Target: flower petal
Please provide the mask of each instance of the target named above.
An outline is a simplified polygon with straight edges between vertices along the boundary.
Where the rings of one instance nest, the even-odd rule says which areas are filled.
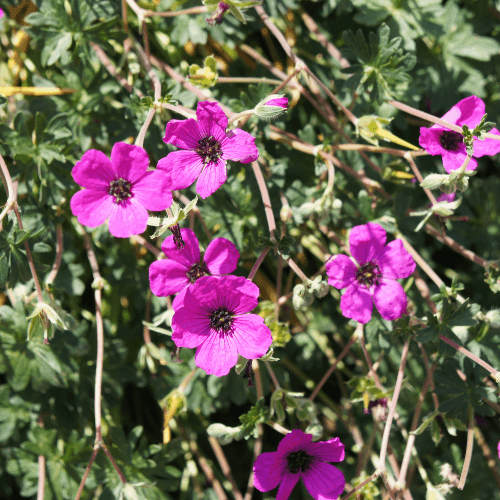
[[[201,304],[188,293],[192,287],[188,287],[184,300],[183,306],[174,313],[172,320],[172,331],[173,329],[172,339],[178,347],[192,348],[197,347],[208,339],[212,332],[208,315]]]
[[[90,227],[97,227],[104,223],[110,214],[114,204],[113,197],[103,190],[88,189],[84,189],[77,192],[71,199],[70,205],[72,212],[78,219],[81,224]]]
[[[328,276],[328,283],[338,289],[344,288],[355,282],[357,268],[350,258],[345,255],[337,255],[326,262],[326,272]]]
[[[203,168],[203,160],[195,151],[186,151],[182,150],[169,153],[166,157],[159,160],[157,166],[157,170],[164,170],[171,175],[171,184],[170,189],[174,190],[187,188],[195,181],[200,174]]]
[[[498,154],[500,151],[500,140],[490,139],[486,139],[484,140],[476,140],[474,143],[474,149],[473,156],[477,158],[481,157],[485,155],[492,156]],[[489,133],[500,136],[500,131],[494,127]]]
[[[259,455],[255,461],[253,466],[254,478],[254,485],[256,489],[262,492],[265,492],[276,488],[282,479],[279,466],[277,464],[277,459],[278,455],[277,452],[266,452]]]
[[[415,261],[405,248],[401,240],[397,239],[387,244],[380,255],[376,258],[376,262],[382,274],[382,278],[399,279],[408,277],[415,271],[416,267]]]
[[[200,261],[200,256],[199,243],[195,234],[190,228],[182,228],[180,231],[185,246],[179,250],[176,247],[173,235],[167,236],[160,247],[167,257],[176,261],[185,266],[186,271]]]
[[[132,187],[132,192],[141,205],[148,210],[155,211],[161,211],[172,205],[172,193],[170,187],[170,176],[159,170],[144,173],[142,178],[135,182]]]
[[[200,128],[205,136],[214,136],[214,125],[225,131],[228,125],[228,119],[224,112],[218,103],[208,101],[198,102],[196,113]],[[217,140],[221,140],[221,138],[216,137]]]
[[[74,180],[78,184],[83,187],[90,188],[105,188],[109,190],[110,183],[115,177],[111,161],[105,154],[100,151],[91,149],[85,152],[80,161],[76,163],[71,172]]]
[[[129,181],[133,184],[141,178],[146,172],[149,165],[149,158],[147,152],[141,147],[122,142],[114,143],[111,153],[111,162],[117,178],[122,178]]]
[[[172,303],[172,307],[174,311],[174,312],[183,307],[185,295],[189,287],[189,285],[188,285],[182,289],[175,297]]]
[[[307,489],[311,496],[316,500],[336,500],[344,490],[345,486],[345,479],[343,473],[334,466],[323,462],[314,462],[308,470],[302,474],[302,478]]]
[[[221,185],[225,183],[227,179],[226,164],[225,160],[221,158],[214,162],[209,162],[202,171],[199,176],[196,188],[196,192],[204,199],[214,193]]]
[[[366,288],[362,287],[356,283],[354,283],[347,288],[341,299],[340,305],[341,311],[344,316],[355,320],[363,324],[367,323],[371,318],[373,306],[373,302],[370,294]]]
[[[300,478],[300,474],[293,474],[286,472],[284,475],[275,500],[288,500],[289,497],[293,489],[299,480]]]
[[[444,129],[442,128],[432,129],[434,128],[421,127],[420,130],[419,143],[421,147],[425,149],[428,154],[433,155],[442,155],[446,151],[441,144],[440,139]]]
[[[448,111],[442,118],[444,120],[450,123],[462,126],[465,124],[471,129],[478,125],[485,113],[485,103],[479,98],[475,96],[471,96],[461,100]],[[432,128],[437,128],[436,126],[432,126]]]
[[[195,150],[198,146],[198,142],[202,137],[198,123],[193,117],[186,120],[178,120],[174,119],[169,121],[167,124],[165,134],[163,141],[168,144],[171,144],[182,149],[189,150]]]
[[[148,213],[144,207],[133,197],[116,204],[114,202],[113,204],[109,218],[109,229],[111,234],[116,237],[128,237],[135,234],[140,234],[145,231],[147,227]]]
[[[223,376],[228,374],[231,368],[235,366],[238,360],[238,354],[233,337],[222,330],[218,331],[212,330],[210,334],[207,338],[197,349],[195,356],[195,361],[196,365],[204,370],[208,374],[212,374],[218,376]]]
[[[407,297],[401,285],[397,281],[389,280],[382,278],[378,285],[374,285],[373,300],[377,309],[383,318],[387,320],[392,321],[401,317],[405,311],[407,306]]]
[[[231,273],[236,269],[238,260],[240,255],[234,243],[224,238],[216,238],[209,244],[205,252],[203,259],[212,275],[221,275]]]
[[[247,132],[237,128],[230,130],[227,134],[227,138],[220,144],[223,152],[223,158],[244,163],[249,163],[256,160],[259,156],[259,152],[255,144],[255,138]]]
[[[386,241],[386,232],[378,223],[367,223],[367,224],[356,226],[352,229],[349,236],[350,250],[351,253],[358,263],[362,265],[373,260],[383,249]]]
[[[315,458],[324,462],[338,462],[343,461],[345,457],[345,453],[344,444],[341,443],[339,438],[337,437],[326,441],[314,443],[309,444],[306,450],[306,452],[315,457]]]
[[[311,443],[312,439],[312,434],[305,433],[299,429],[294,429],[282,439],[278,446],[278,452],[280,458],[284,458],[289,452],[298,450],[303,449]]]
[[[467,156],[466,149],[464,144],[460,144],[459,150],[454,152],[450,151],[445,151],[442,156],[443,164],[444,168],[448,173],[452,171],[460,168],[463,164]],[[466,170],[475,170],[478,165],[476,159],[472,157],[469,162]]]
[[[246,314],[233,318],[233,326],[232,337],[238,353],[247,359],[256,359],[265,355],[273,340],[270,329],[264,323],[264,319],[260,316],[256,314]]]
[[[162,259],[151,264],[149,271],[150,288],[155,295],[160,297],[171,295],[179,292],[189,284],[189,280],[187,276],[187,268],[182,264],[170,259]]]

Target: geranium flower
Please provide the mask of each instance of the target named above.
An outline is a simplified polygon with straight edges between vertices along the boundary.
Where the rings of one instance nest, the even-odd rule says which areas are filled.
[[[0,7],[0,17],[1,19],[4,15],[4,12]]]
[[[198,178],[196,191],[202,198],[206,198],[218,189],[227,180],[226,161],[230,160],[248,163],[256,160],[259,154],[255,144],[255,139],[249,133],[237,128],[233,129],[226,133],[228,119],[218,104],[213,102],[206,101],[198,103],[196,114],[197,120],[192,118],[185,120],[172,120],[167,124],[164,142],[172,144],[184,150],[172,152],[158,162],[158,168],[170,173],[172,181],[172,189],[183,189],[188,187]]]
[[[395,240],[386,245],[386,232],[377,222],[353,227],[349,236],[350,251],[356,263],[345,255],[337,255],[326,262],[326,270],[329,284],[339,289],[347,288],[341,299],[340,307],[343,315],[364,324],[370,320],[374,302],[383,319],[392,321],[402,316],[406,309],[407,303],[407,297],[401,285],[395,280],[408,277],[415,271],[416,265],[412,256],[405,250],[401,240]]]
[[[344,446],[337,437],[323,442],[312,443],[312,434],[305,433],[298,429],[294,429],[282,439],[276,452],[266,452],[258,456],[253,467],[255,487],[261,492],[269,491],[281,484],[275,500],[287,500],[296,483],[302,478],[309,493],[315,500],[336,500],[343,491],[345,486],[345,479],[343,473],[334,466],[325,462],[339,462],[344,460]]]
[[[230,275],[221,277],[205,276],[201,277],[192,285],[187,288],[181,307],[176,310],[172,320],[173,340],[177,347],[197,348],[194,362],[208,374],[219,376],[227,375],[232,367],[236,365],[239,354],[248,359],[255,359],[264,356],[272,342],[271,332],[260,315],[246,314],[258,305],[259,288],[246,278]]]
[[[276,98],[266,101],[263,105],[270,106],[277,106],[286,109],[288,109],[288,98],[286,97],[278,97],[280,98]]]
[[[500,459],[500,440],[497,447],[497,449],[499,457]]]
[[[234,244],[225,238],[216,238],[208,246],[202,259],[200,259],[199,243],[194,232],[186,227],[180,230],[184,245],[183,249],[178,249],[173,235],[164,239],[161,248],[168,259],[163,259],[152,263],[149,270],[150,287],[153,293],[158,296],[167,296],[180,292],[174,300],[174,310],[180,305],[185,294],[186,289],[202,276],[211,275],[219,276],[233,272],[236,268],[239,257],[239,253]]]
[[[70,204],[73,213],[81,224],[91,227],[100,226],[109,216],[109,229],[111,234],[117,237],[127,237],[144,232],[147,226],[148,214],[147,210],[158,211],[164,210],[172,204],[172,195],[168,175],[161,171],[147,171],[149,159],[144,148],[121,142],[114,144],[111,153],[111,160],[99,150],[88,150],[72,169],[72,175],[75,182],[86,189],[81,190],[72,197]]]
[[[437,123],[429,128],[421,127],[420,131],[419,144],[431,155],[442,155],[443,165],[446,171],[450,172],[461,167],[467,156],[466,148],[461,134],[450,130]],[[479,97],[471,96],[460,101],[445,114],[442,119],[452,124],[460,126],[466,125],[472,130],[478,125],[485,113],[485,104]],[[474,140],[473,156],[467,166],[467,170],[473,170],[477,168],[477,163],[476,159],[485,155],[494,155],[500,152],[500,141],[494,139]],[[494,128],[489,132],[500,136],[500,131]]]

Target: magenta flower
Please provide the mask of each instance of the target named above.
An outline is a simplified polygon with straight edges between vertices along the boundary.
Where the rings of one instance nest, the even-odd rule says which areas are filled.
[[[442,155],[443,165],[446,171],[450,172],[461,167],[467,156],[462,134],[447,129],[439,124],[435,124],[429,128],[421,127],[420,131],[419,144],[431,155]],[[478,125],[485,113],[485,104],[479,97],[471,96],[460,101],[441,118],[449,123],[461,126],[466,125],[472,130]],[[473,155],[466,170],[474,170],[478,167],[476,159],[485,155],[494,155],[500,152],[500,140],[490,139],[474,141]],[[489,132],[500,136],[500,131],[494,128]]]
[[[72,175],[75,182],[86,189],[78,191],[72,198],[70,204],[73,213],[81,224],[91,227],[100,226],[109,216],[109,230],[115,237],[127,237],[144,232],[147,226],[148,214],[147,210],[158,211],[164,210],[172,204],[172,195],[168,175],[160,171],[147,171],[149,160],[146,150],[137,146],[119,142],[114,145],[111,152],[111,160],[103,153],[97,150],[88,150],[72,169]]]
[[[282,439],[276,452],[266,452],[258,456],[253,467],[255,487],[261,492],[269,491],[281,484],[275,500],[287,500],[296,483],[302,478],[309,493],[316,500],[336,500],[343,491],[345,486],[345,476],[334,466],[325,462],[339,462],[344,460],[344,446],[337,437],[323,442],[312,443],[312,434],[305,433],[298,429],[294,429]]]
[[[442,193],[436,200],[436,202],[444,202],[442,201],[449,202],[453,202],[455,199],[456,195],[455,191],[454,193],[448,193],[450,194],[444,193]]]
[[[265,103],[266,106],[278,106],[283,108],[286,109],[288,108],[288,98],[286,97],[279,97],[281,98],[272,99],[266,102]]]
[[[0,7],[0,17],[1,19],[4,15],[4,12]]]
[[[184,245],[183,249],[177,249],[173,235],[166,238],[162,244],[162,250],[169,259],[163,259],[152,263],[149,270],[150,287],[153,293],[158,296],[165,296],[181,292],[174,300],[175,310],[181,304],[187,287],[196,282],[198,278],[208,275],[215,275],[219,276],[233,272],[236,268],[239,257],[239,253],[234,244],[225,238],[216,238],[208,246],[202,259],[200,259],[199,243],[194,232],[186,227],[180,230]]]
[[[218,189],[227,180],[226,164],[227,160],[249,163],[256,160],[259,154],[255,144],[255,139],[249,133],[237,128],[226,133],[228,119],[218,104],[213,102],[205,101],[198,103],[196,114],[197,120],[192,118],[185,120],[172,120],[167,124],[164,142],[172,144],[184,150],[172,152],[158,162],[158,168],[170,173],[172,181],[172,189],[183,189],[188,187],[198,178],[196,191],[202,198],[206,198]]]
[[[497,447],[497,449],[499,457],[500,459],[500,440]]]
[[[197,348],[194,362],[208,374],[219,376],[227,375],[232,367],[236,365],[239,354],[248,359],[255,359],[264,356],[272,342],[271,332],[260,315],[246,314],[258,305],[259,288],[253,283],[243,277],[229,275],[220,277],[204,276],[187,288],[182,305],[176,310],[172,320],[173,340],[177,347]]]
[[[386,245],[386,232],[379,224],[373,223],[353,227],[349,236],[350,251],[356,263],[345,255],[337,255],[326,262],[326,271],[329,278],[328,283],[338,289],[347,288],[341,299],[340,307],[343,315],[364,324],[370,320],[374,302],[383,319],[392,321],[402,316],[406,309],[407,303],[407,297],[401,285],[395,280],[408,277],[415,271],[416,265],[412,257],[404,248],[401,240],[395,240]]]

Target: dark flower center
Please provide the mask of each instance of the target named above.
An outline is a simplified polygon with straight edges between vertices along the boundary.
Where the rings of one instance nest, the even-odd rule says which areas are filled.
[[[463,136],[457,132],[451,131],[443,131],[440,136],[440,144],[445,150],[454,152],[458,150],[460,145],[463,141]]]
[[[213,329],[218,330],[223,330],[226,332],[230,330],[232,325],[233,318],[231,313],[225,308],[223,307],[216,310],[211,314],[210,319],[210,324]]]
[[[217,163],[218,159],[220,159],[222,155],[222,151],[220,147],[220,143],[212,136],[207,136],[198,141],[198,147],[196,151],[203,159],[205,165],[209,163]]]
[[[288,454],[286,458],[287,460],[287,467],[288,472],[295,474],[300,471],[304,473],[308,470],[313,459],[313,457],[307,454],[304,450],[299,450],[301,451],[292,452]]]
[[[110,182],[110,187],[108,193],[115,197],[114,203],[118,204],[132,196],[131,187],[130,182],[123,179],[123,178],[119,178]]]
[[[188,270],[187,274],[188,278],[190,281],[190,283],[195,283],[196,280],[201,277],[210,274],[207,267],[206,263],[202,261],[201,263],[196,263]]]
[[[368,262],[359,268],[356,272],[356,279],[359,284],[365,285],[369,287],[374,284],[378,284],[378,280],[381,275],[381,273],[377,265],[371,262]]]

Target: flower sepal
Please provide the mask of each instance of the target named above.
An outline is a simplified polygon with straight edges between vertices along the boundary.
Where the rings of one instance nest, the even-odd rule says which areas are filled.
[[[161,235],[168,229],[173,226],[177,224],[181,221],[186,218],[190,211],[196,206],[198,199],[197,195],[191,202],[182,209],[179,204],[173,202],[171,208],[173,216],[162,217],[150,216],[147,221],[147,224],[150,226],[159,227],[150,238],[153,239]]]
[[[277,118],[282,115],[287,111],[288,107],[288,99],[282,94],[271,94],[257,104],[254,111],[257,116],[262,119],[268,120],[272,120]]]

